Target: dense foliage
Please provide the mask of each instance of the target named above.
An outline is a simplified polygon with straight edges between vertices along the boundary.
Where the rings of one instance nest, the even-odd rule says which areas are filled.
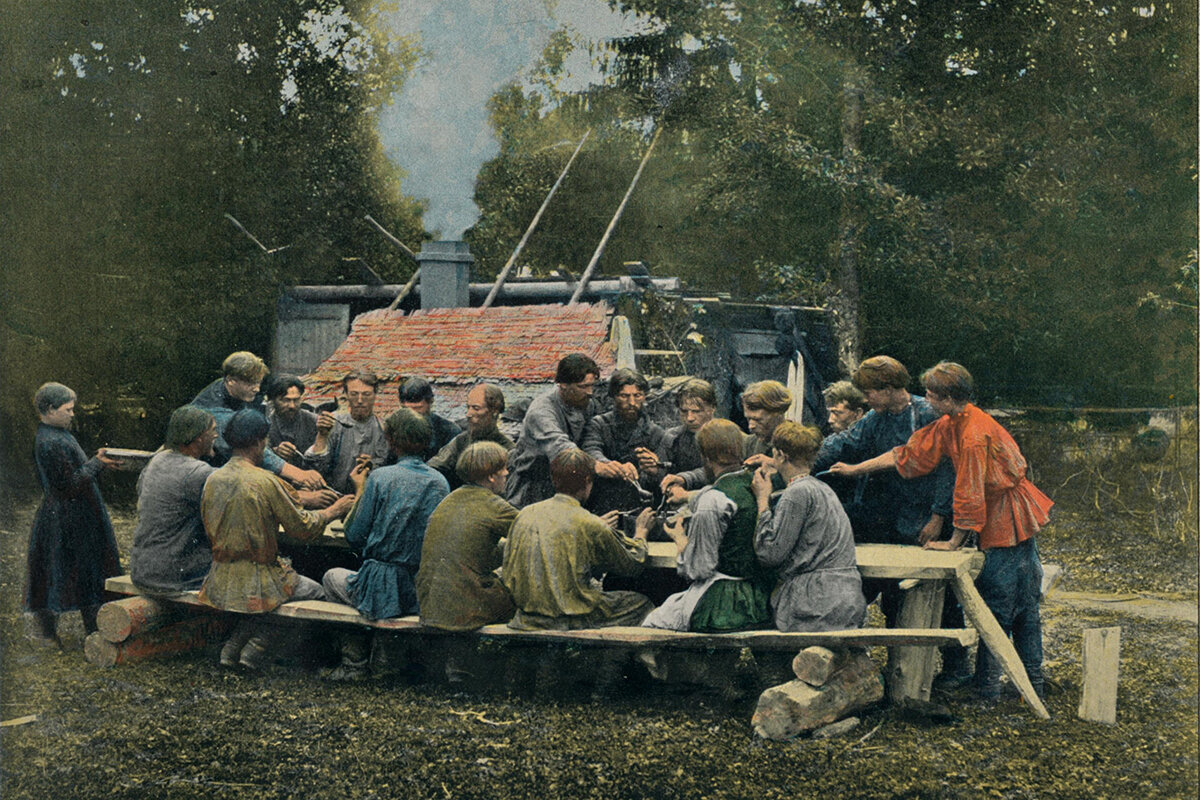
[[[493,119],[503,150],[481,173],[476,193],[483,217],[469,236],[484,265],[502,264],[570,151],[554,145],[593,127],[596,144],[585,150],[525,253],[534,270],[581,269],[619,200],[652,127],[665,129],[656,153],[602,263],[613,274],[622,260],[645,259],[658,274],[678,274],[696,286],[751,297],[833,304],[849,337],[862,336],[861,353],[889,352],[919,368],[945,357],[969,364],[990,396],[1049,402],[1171,403],[1195,398],[1196,222],[1196,6],[1188,0],[1139,7],[1100,2],[905,0],[840,2],[613,0],[651,19],[647,30],[615,43],[606,56],[606,82],[581,94],[559,91],[558,81],[570,38],[556,38],[529,84],[496,95]]]
[[[374,131],[375,110],[397,91],[416,54],[411,42],[387,42],[374,22],[371,4],[330,0],[273,0],[255,3],[108,3],[99,11],[71,1],[6,5],[0,44],[5,86],[0,96],[4,199],[0,254],[3,270],[3,416],[0,437],[6,444],[31,442],[29,399],[39,383],[55,378],[75,387],[85,405],[100,404],[81,431],[88,445],[88,425],[103,426],[111,444],[152,447],[164,410],[184,402],[216,375],[223,356],[242,347],[268,356],[279,285],[362,280],[359,264],[366,263],[386,278],[406,277],[412,267],[361,219],[369,213],[411,243],[422,238],[421,207],[399,195],[399,175],[383,156]],[[121,397],[134,397],[150,417],[122,432]],[[241,222],[263,247],[235,228],[227,214]],[[18,463],[6,446],[5,467]]]

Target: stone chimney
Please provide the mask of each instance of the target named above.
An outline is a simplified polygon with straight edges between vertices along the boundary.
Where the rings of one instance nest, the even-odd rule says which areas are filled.
[[[420,296],[422,309],[465,307],[469,306],[470,265],[475,261],[465,241],[432,241],[426,242],[416,257],[420,267]]]

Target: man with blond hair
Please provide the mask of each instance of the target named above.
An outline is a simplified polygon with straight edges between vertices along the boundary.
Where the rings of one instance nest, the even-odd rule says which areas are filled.
[[[267,410],[261,391],[262,382],[269,370],[262,359],[249,351],[238,351],[229,355],[222,364],[222,377],[215,380],[197,394],[190,404],[211,414],[216,422],[218,435],[213,447],[213,456],[207,461],[217,467],[226,463],[232,455],[232,449],[225,439],[224,432],[233,415],[243,409],[249,409],[266,416]],[[287,463],[268,446],[262,457],[262,467],[300,487],[313,491],[301,493],[301,502],[307,507],[317,507],[331,503],[335,495],[319,491],[324,487],[324,480],[318,472]]]

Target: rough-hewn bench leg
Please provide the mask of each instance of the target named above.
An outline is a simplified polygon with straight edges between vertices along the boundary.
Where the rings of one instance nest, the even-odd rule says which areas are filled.
[[[894,703],[906,698],[929,701],[936,662],[936,648],[925,646],[898,646],[889,649],[887,684],[889,696]],[[899,628],[938,628],[941,622],[946,586],[945,580],[920,580],[917,585],[905,591],[897,623]]]

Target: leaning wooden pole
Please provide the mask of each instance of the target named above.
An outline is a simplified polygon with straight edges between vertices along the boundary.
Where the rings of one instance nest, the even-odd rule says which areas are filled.
[[[417,255],[400,240],[368,214],[363,217],[391,242],[399,248],[408,256],[419,263]],[[409,280],[389,305],[387,311],[395,310],[399,305],[412,291],[419,279],[420,273],[419,265]]]
[[[619,220],[631,196],[650,157],[661,132],[661,125],[656,131],[620,204],[602,237],[568,304],[573,305],[578,303],[584,292],[609,239]]]
[[[395,310],[414,288],[418,281],[420,276],[420,268],[418,267],[414,272],[407,283],[403,287],[390,304],[386,310]]]
[[[370,223],[392,243],[402,250],[405,254],[414,260],[417,258],[415,253],[400,240],[375,220],[372,216],[368,214],[363,218]]]
[[[544,200],[542,204],[513,252],[499,274],[487,297],[481,307],[486,308],[490,307],[504,285],[509,273],[549,204],[590,134],[592,129],[588,129],[582,138]]]

